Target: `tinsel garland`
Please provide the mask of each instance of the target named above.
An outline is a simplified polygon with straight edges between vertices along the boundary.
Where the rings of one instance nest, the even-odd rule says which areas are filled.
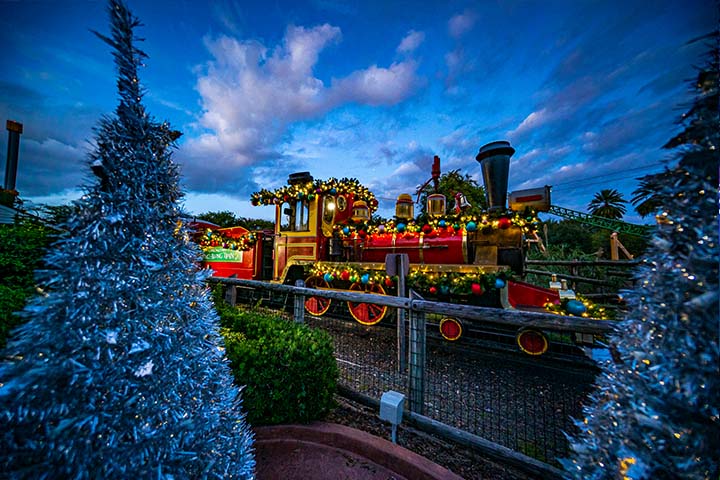
[[[330,178],[327,180],[316,180],[304,183],[284,186],[274,191],[263,189],[251,195],[251,204],[255,206],[279,204],[293,200],[312,200],[318,195],[337,195],[352,194],[355,200],[364,200],[368,205],[372,213],[377,209],[378,203],[373,193],[355,178],[344,178],[340,179]]]
[[[607,319],[613,319],[614,315],[603,307],[596,304],[590,300],[584,297],[580,294],[575,294],[576,299],[563,298],[557,303],[547,303],[544,307],[549,312],[563,315],[578,316],[586,318]],[[579,312],[573,309],[572,301],[574,299],[576,306],[578,302],[582,307]]]
[[[233,250],[247,251],[252,249],[257,242],[257,237],[255,233],[250,232],[244,235],[234,236],[225,235],[221,232],[209,229],[198,239],[198,243],[203,250],[215,247],[220,247]]]
[[[614,361],[605,364],[582,420],[577,422],[580,434],[570,440],[575,456],[562,461],[570,477],[581,479],[720,479],[720,357],[718,295],[718,171],[720,139],[720,115],[718,111],[718,80],[720,68],[720,32],[712,35],[711,61],[695,85],[698,92],[694,106],[684,118],[685,130],[668,143],[668,148],[682,146],[677,167],[657,177],[663,210],[657,215],[658,225],[643,263],[636,273],[637,287],[625,296],[629,312],[609,339]]]
[[[411,271],[406,278],[406,285],[420,293],[433,295],[448,296],[456,296],[479,295],[487,291],[502,288],[511,277],[511,272],[491,273],[485,272],[481,267],[475,273],[447,272],[441,273],[419,269]],[[356,265],[319,262],[305,268],[307,275],[322,277],[328,284],[341,282],[358,283],[366,285],[379,284],[384,287],[393,288],[397,283],[397,276],[387,276],[384,271],[360,268]]]
[[[514,226],[520,228],[526,233],[536,230],[539,221],[534,212],[526,214],[515,212],[507,212],[500,215],[450,215],[430,219],[426,221],[389,219],[378,218],[365,222],[356,222],[351,219],[342,223],[333,224],[333,230],[340,238],[347,239],[364,238],[369,235],[400,234],[408,238],[416,237],[421,233],[430,238],[461,235],[465,232],[478,232],[478,235],[489,235],[499,230],[504,230]]]
[[[112,47],[118,74],[119,105],[115,116],[103,118],[96,130],[96,148],[89,161],[98,181],[89,185],[64,227],[69,233],[52,247],[38,278],[46,293],[34,299],[22,312],[28,321],[11,334],[0,369],[0,478],[62,479],[139,478],[253,478],[252,438],[239,405],[240,396],[223,353],[217,316],[203,283],[207,273],[198,270],[201,251],[187,240],[187,232],[177,231],[180,208],[179,173],[168,148],[177,136],[167,125],[155,122],[145,111],[136,70],[145,55],[134,46],[134,29],[140,24],[120,0],[110,0],[111,38],[100,36]]]

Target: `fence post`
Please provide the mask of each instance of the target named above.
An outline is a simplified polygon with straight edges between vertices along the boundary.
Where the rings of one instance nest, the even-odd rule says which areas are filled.
[[[397,308],[397,371],[400,375],[406,371],[406,310],[402,308]],[[395,267],[395,272],[398,277],[397,292],[397,297],[405,297],[406,293],[406,284],[405,279],[409,269],[409,258],[407,254],[394,255]]]
[[[409,405],[410,411],[423,415],[424,411],[425,371],[426,343],[426,314],[423,312],[418,312],[410,310],[410,316],[409,359],[408,389]]]
[[[295,293],[294,298],[294,321],[297,323],[304,323],[304,317],[305,307],[304,309],[305,301],[305,295]],[[295,283],[295,287],[303,287],[306,285],[302,279],[298,279]]]
[[[232,306],[236,306],[237,300],[237,290],[235,285],[225,285],[225,302]]]

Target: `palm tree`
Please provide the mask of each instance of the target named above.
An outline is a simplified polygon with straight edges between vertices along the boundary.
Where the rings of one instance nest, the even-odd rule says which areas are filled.
[[[588,205],[588,211],[593,215],[611,219],[621,219],[626,211],[626,207],[623,205],[628,203],[623,197],[623,195],[615,189],[604,189],[595,194],[593,198]]]
[[[673,172],[666,168],[663,172],[653,174],[638,178],[639,184],[637,188],[633,191],[631,201],[637,213],[642,217],[657,213],[658,209],[662,206],[663,200],[661,192],[662,186],[672,179]]]

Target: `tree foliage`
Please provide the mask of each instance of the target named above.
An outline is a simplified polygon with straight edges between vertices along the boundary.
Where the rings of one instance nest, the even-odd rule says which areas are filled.
[[[9,478],[251,478],[253,471],[251,439],[239,402],[239,392],[222,352],[217,317],[203,282],[208,274],[198,269],[200,253],[179,228],[179,175],[169,149],[177,135],[166,123],[157,123],[145,111],[136,69],[146,55],[135,46],[134,29],[140,24],[120,0],[110,0],[111,37],[99,36],[112,47],[118,74],[119,103],[114,116],[103,118],[96,130],[96,147],[89,160],[96,178],[63,227],[69,233],[54,244],[45,260],[46,270],[38,277],[47,294],[34,298],[22,313],[29,320],[15,331],[4,352],[6,361],[0,367],[0,471]]]
[[[468,174],[462,174],[456,169],[443,174],[439,177],[437,192],[445,195],[447,202],[446,206],[448,212],[451,212],[455,205],[455,197],[458,192],[464,194],[470,205],[465,212],[471,215],[480,215],[487,207],[487,202],[485,196],[485,189],[481,186]],[[423,191],[420,196],[420,201],[419,210],[421,219],[427,217],[427,196],[432,193],[435,193],[433,186],[429,185]]]
[[[604,189],[595,194],[593,198],[588,205],[588,210],[592,215],[612,219],[621,219],[626,212],[625,204],[627,203],[622,194],[615,189]]]
[[[249,230],[274,230],[274,222],[262,219],[255,219],[237,216],[230,211],[226,210],[224,211],[213,211],[204,213],[199,215],[195,218],[213,223],[223,228],[238,226],[241,226]]]

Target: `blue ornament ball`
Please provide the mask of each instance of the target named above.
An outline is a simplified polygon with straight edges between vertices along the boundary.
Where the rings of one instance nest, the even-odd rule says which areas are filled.
[[[363,284],[367,284],[368,283],[370,279],[369,274],[363,274],[361,277],[361,281]]]
[[[332,274],[330,273],[325,273],[323,277],[326,282],[332,282],[334,278]]]
[[[349,227],[344,227],[342,230],[342,231],[344,235],[348,235],[350,234],[350,230]]]
[[[450,292],[450,287],[447,285],[441,285],[440,288],[440,293],[443,295],[448,295]]]
[[[333,196],[334,195],[337,193],[337,189],[335,188],[331,188],[330,192]]]
[[[397,230],[402,233],[403,232],[406,230],[406,225],[402,223],[398,223],[397,226]]]
[[[567,302],[566,308],[567,312],[573,315],[580,315],[586,312],[586,307],[582,302],[577,300],[572,299]]]
[[[505,282],[504,280],[500,278],[496,278],[495,283],[495,288],[497,289],[501,289],[505,286]]]
[[[441,228],[445,228],[446,226],[447,225],[445,220],[441,220],[438,222],[438,226]]]
[[[466,229],[468,232],[472,232],[477,230],[477,226],[475,222],[471,221],[466,224]]]

